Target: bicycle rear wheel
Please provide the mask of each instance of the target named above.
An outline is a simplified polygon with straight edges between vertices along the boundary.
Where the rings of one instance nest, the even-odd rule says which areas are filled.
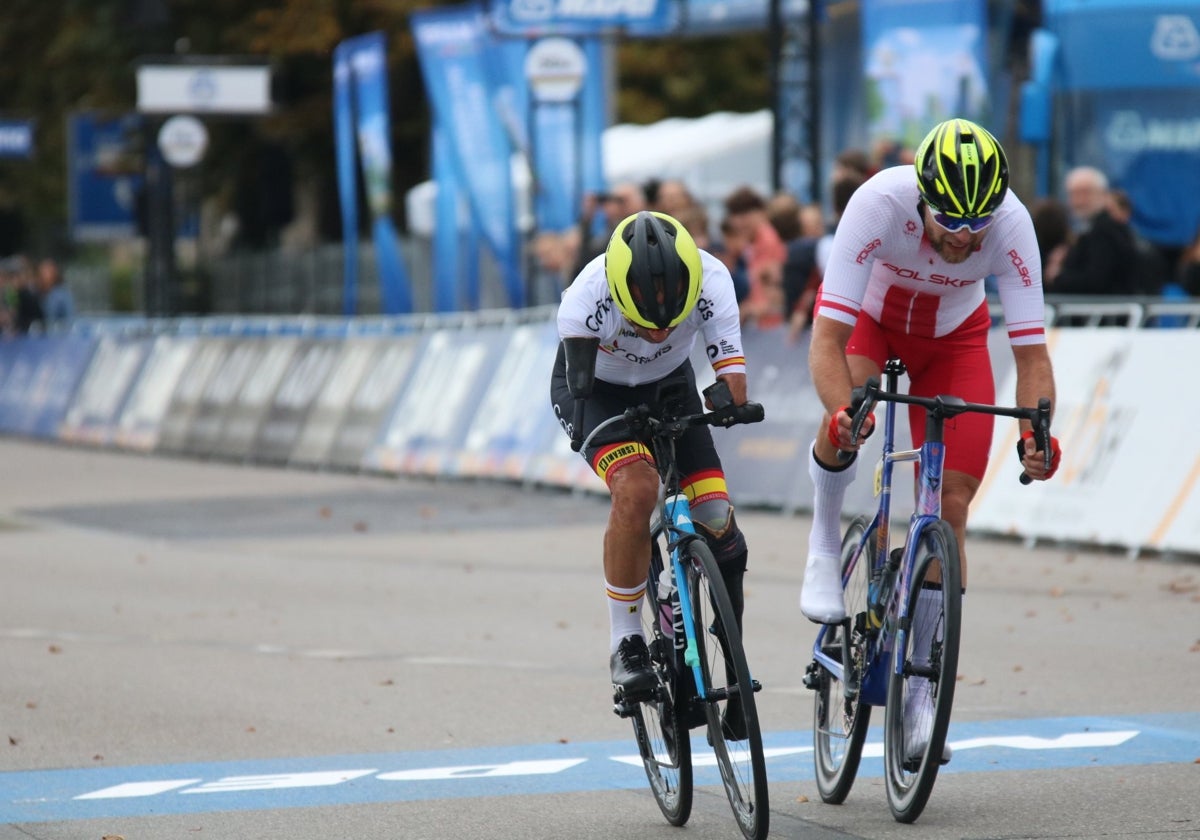
[[[710,740],[725,789],[738,826],[747,840],[763,840],[769,831],[769,807],[766,769],[752,680],[742,644],[734,610],[716,562],[708,546],[699,540],[693,540],[683,549],[692,557],[690,562],[685,561],[703,684],[699,692],[704,695]]]
[[[871,706],[861,701],[859,690],[863,676],[867,640],[861,632],[855,632],[856,617],[866,611],[872,558],[869,545],[859,557],[844,586],[845,607],[850,621],[825,627],[820,650],[843,664],[843,679],[815,661],[810,671],[815,683],[813,729],[815,777],[822,801],[832,804],[841,804],[847,796],[855,780],[871,715]],[[861,516],[853,520],[846,530],[841,547],[841,566],[844,576],[855,551],[871,524],[871,517]]]
[[[682,826],[689,819],[693,801],[693,777],[689,731],[680,712],[688,701],[681,688],[682,660],[675,650],[672,636],[668,635],[660,621],[662,609],[671,610],[670,601],[659,602],[657,591],[659,576],[663,569],[662,553],[656,540],[653,547],[643,619],[643,631],[648,643],[652,665],[660,677],[660,689],[658,695],[638,703],[630,715],[643,764],[654,798],[667,821],[673,826]]]
[[[957,671],[961,617],[960,551],[955,534],[947,523],[940,519],[923,529],[916,544],[914,568],[908,595],[907,618],[903,623],[904,644],[897,638],[895,653],[899,666],[890,676],[885,716],[885,775],[889,805],[896,821],[911,823],[918,818],[926,805],[940,767],[951,714]],[[937,593],[922,598],[921,591]]]

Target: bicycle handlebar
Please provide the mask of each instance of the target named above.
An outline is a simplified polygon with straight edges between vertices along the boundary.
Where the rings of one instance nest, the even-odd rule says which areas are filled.
[[[756,423],[764,419],[765,413],[762,404],[749,401],[741,405],[730,404],[712,411],[672,418],[664,416],[644,403],[630,408],[621,414],[609,418],[601,423],[577,446],[573,439],[571,446],[574,451],[585,450],[601,430],[618,422],[625,421],[634,433],[639,434],[648,428],[652,435],[677,438],[688,428],[701,425],[728,427],[735,425]]]
[[[1044,397],[1039,399],[1038,408],[1001,406],[969,403],[956,396],[940,395],[933,397],[923,397],[882,391],[877,377],[870,377],[865,384],[853,389],[849,410],[852,416],[851,439],[856,441],[866,419],[871,413],[878,402],[892,402],[919,406],[943,418],[949,418],[965,413],[980,413],[1028,420],[1032,424],[1037,451],[1042,451],[1046,470],[1050,469],[1052,457],[1049,432],[1051,413],[1051,401]],[[1026,485],[1034,480],[1026,473],[1022,472],[1019,480]],[[850,453],[839,450],[838,459],[844,461],[849,461]]]

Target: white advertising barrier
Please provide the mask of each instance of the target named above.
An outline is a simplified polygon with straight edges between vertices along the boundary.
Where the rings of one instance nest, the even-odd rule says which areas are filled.
[[[1014,424],[994,438],[991,465],[971,510],[971,529],[1033,538],[1163,550],[1200,552],[1200,438],[1193,433],[1197,411],[1196,392],[1189,379],[1190,361],[1200,357],[1200,332],[1083,328],[1053,330],[1049,338],[1058,392],[1051,433],[1061,441],[1064,455],[1058,473],[1049,481],[1024,486],[1018,483],[1020,468],[1014,452],[1018,433]],[[1011,372],[1000,392],[1013,393],[1016,372]]]
[[[147,452],[155,449],[158,445],[161,433],[174,393],[198,346],[197,339],[162,336],[155,338],[135,383],[122,409],[111,440],[119,447]]]
[[[57,431],[58,438],[67,441],[101,445],[110,443],[124,402],[133,386],[151,347],[151,340],[104,337],[97,344],[83,378]]]

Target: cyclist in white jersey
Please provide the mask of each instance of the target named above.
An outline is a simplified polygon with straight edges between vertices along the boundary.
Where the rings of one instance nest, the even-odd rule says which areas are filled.
[[[872,429],[869,421],[858,440],[851,440],[851,417],[846,409],[853,387],[880,373],[888,357],[901,358],[908,371],[911,393],[927,396],[950,393],[973,403],[994,403],[994,383],[987,343],[990,321],[984,286],[986,278],[995,278],[1017,371],[1016,402],[1027,407],[1055,394],[1053,371],[1045,342],[1043,298],[1039,252],[1029,212],[1008,188],[1008,165],[1002,148],[989,132],[968,120],[952,119],[935,126],[918,148],[914,164],[880,171],[856,190],[839,222],[816,308],[810,351],[810,371],[826,412],[810,454],[809,469],[815,487],[812,527],[800,604],[804,616],[817,623],[836,623],[846,618],[840,581],[841,510],[846,489],[855,477],[857,459],[839,465],[837,450],[854,452]],[[968,508],[984,474],[991,445],[993,417],[966,413],[947,425],[941,511],[964,547]],[[1032,479],[1047,480],[1057,468],[1061,454],[1057,440],[1051,438],[1052,466],[1048,472],[1035,448],[1028,421],[1022,421],[1021,462]],[[924,440],[924,418],[916,408],[909,410],[914,448]],[[966,587],[966,552],[962,551],[962,583]]]
[[[551,382],[551,400],[564,431],[583,439],[603,421],[639,404],[658,402],[662,393],[675,389],[687,414],[702,410],[690,356],[697,337],[702,338],[715,375],[726,382],[736,405],[746,403],[747,389],[738,310],[731,274],[721,261],[698,248],[682,224],[664,213],[644,211],[624,219],[615,229],[605,253],[589,262],[563,294],[557,317],[560,347]],[[602,550],[610,617],[610,666],[614,688],[629,695],[654,687],[640,616],[651,552],[649,524],[657,496],[659,480],[650,451],[619,423],[611,435],[602,432],[582,454],[608,487],[613,499]],[[743,581],[747,556],[746,541],[735,520],[721,465],[707,426],[690,428],[676,444],[683,485],[696,524],[712,548],[741,624]],[[575,430],[575,398],[567,378],[572,344],[582,341],[599,347],[594,364],[595,380],[584,405],[581,428]]]

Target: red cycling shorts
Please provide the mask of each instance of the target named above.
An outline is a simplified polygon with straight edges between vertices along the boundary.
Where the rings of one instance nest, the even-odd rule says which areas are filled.
[[[995,387],[988,345],[990,318],[985,302],[961,325],[951,333],[939,338],[924,337],[886,329],[864,312],[860,312],[847,347],[847,354],[868,357],[881,369],[889,358],[898,358],[905,364],[910,382],[909,393],[919,396],[954,395],[968,402],[991,404],[995,398]],[[946,458],[944,468],[965,473],[982,481],[991,447],[994,418],[988,415],[968,413],[947,420],[945,427]],[[924,442],[925,423],[924,410],[910,406],[909,419],[914,448]]]

